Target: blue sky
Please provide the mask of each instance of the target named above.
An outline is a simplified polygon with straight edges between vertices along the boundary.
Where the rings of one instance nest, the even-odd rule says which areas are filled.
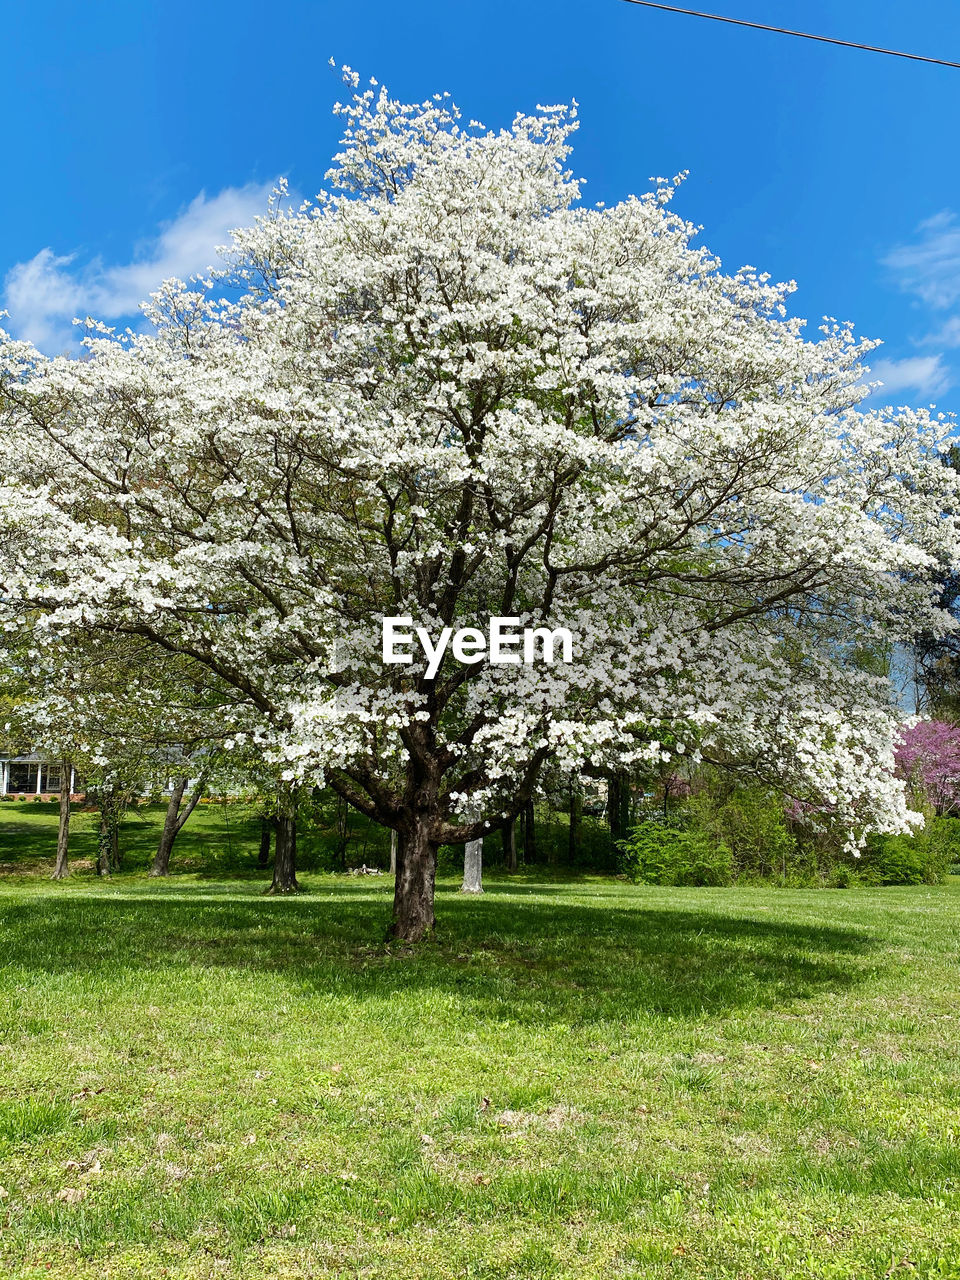
[[[4,200],[0,201],[0,286],[12,329],[54,352],[70,342],[70,316],[89,313],[116,323],[166,274],[186,275],[209,264],[228,227],[252,220],[279,174],[304,196],[318,190],[339,132],[329,107],[345,90],[327,64],[331,56],[414,101],[448,89],[467,115],[499,127],[521,109],[578,98],[582,118],[572,164],[588,181],[585,198],[609,202],[648,189],[650,177],[691,171],[676,201],[679,212],[704,227],[703,239],[731,270],[747,262],[800,285],[792,306],[815,326],[824,314],[854,321],[860,333],[885,340],[873,363],[894,403],[937,404],[960,413],[960,177],[956,138],[960,121],[960,72],[645,10],[614,0],[489,0],[481,7],[434,0],[364,4],[195,0],[32,4],[7,0],[0,95],[5,126]],[[710,0],[707,9],[960,61],[960,7],[951,0]]]

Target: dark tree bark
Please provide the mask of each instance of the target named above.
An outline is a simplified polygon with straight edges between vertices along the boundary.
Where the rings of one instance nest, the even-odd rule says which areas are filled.
[[[350,838],[349,815],[349,806],[346,800],[338,795],[336,807],[336,825],[337,835],[336,856],[338,865],[341,870],[347,870],[347,851]]]
[[[119,826],[124,800],[123,794],[113,786],[97,789],[97,800],[99,808],[99,818],[97,842],[98,853],[96,866],[98,875],[107,876],[120,867],[119,834]]]
[[[631,775],[625,771],[620,771],[620,789],[619,793],[620,805],[619,821],[622,838],[626,838],[635,821],[633,810],[633,787]]]
[[[575,864],[580,851],[581,841],[582,795],[579,784],[575,782],[570,787],[570,819],[569,826],[568,859],[571,866]]]
[[[59,794],[59,817],[57,855],[52,878],[59,881],[68,875],[69,830],[70,816],[70,792],[71,769],[70,763],[64,760],[60,762],[61,780]]]
[[[367,817],[398,831],[393,918],[386,937],[410,943],[418,942],[434,931],[434,896],[438,847],[477,841],[490,833],[490,821],[481,815],[451,819],[450,793],[443,794],[440,787],[457,756],[447,748],[439,748],[429,727],[420,725],[408,731],[404,738],[409,754],[403,791],[397,793],[383,784],[371,771],[358,769],[356,779],[345,770],[330,769],[326,778],[338,795]],[[513,818],[530,798],[547,751],[544,747],[530,762],[525,779],[501,812]],[[475,776],[467,773],[459,781],[476,786]]]
[[[272,833],[273,827],[270,819],[263,817],[261,820],[260,842],[258,854],[258,865],[261,869],[265,869],[269,866],[272,840]]]
[[[156,877],[168,875],[170,857],[177,828],[177,822],[181,805],[188,783],[187,776],[181,776],[176,781],[169,799],[159,845],[149,875]]]
[[[109,876],[115,864],[115,850],[117,846],[117,826],[113,798],[108,793],[100,792],[100,811],[98,831],[98,847],[97,870],[98,876]]]
[[[174,842],[202,797],[205,787],[204,778],[200,779],[185,809],[181,813],[181,805],[189,780],[186,775],[177,779],[169,801],[159,844],[150,873],[151,876],[160,877],[169,875],[169,864]]]
[[[416,818],[398,842],[394,915],[387,937],[408,942],[418,942],[432,932],[435,924],[434,909],[434,896],[438,843],[431,839],[428,822]]]
[[[502,830],[506,870],[511,873],[517,871],[516,824],[516,818],[511,818],[504,825]]]
[[[531,799],[524,807],[523,846],[523,852],[524,862],[529,865],[536,863],[536,824],[534,803]]]
[[[438,810],[442,769],[431,746],[422,735],[411,740],[411,745],[420,749],[412,751],[408,767],[399,827],[393,919],[387,937],[411,943],[419,942],[432,933],[435,927],[434,898],[438,849],[441,842]],[[469,834],[467,838],[476,838],[477,832]]]
[[[608,778],[607,818],[611,836],[611,841],[615,844],[626,837],[630,824],[630,809],[631,791],[629,774],[623,770],[615,770]]]
[[[121,856],[119,838],[119,824],[120,818],[119,805],[114,803],[109,825],[110,839],[110,863],[112,869],[118,869],[121,865]]]
[[[607,818],[611,839],[614,844],[623,837],[620,827],[620,783],[619,774],[615,771],[607,780]]]
[[[297,797],[292,791],[281,797],[275,828],[276,832],[273,878],[267,893],[276,895],[300,892],[301,888],[296,876]]]

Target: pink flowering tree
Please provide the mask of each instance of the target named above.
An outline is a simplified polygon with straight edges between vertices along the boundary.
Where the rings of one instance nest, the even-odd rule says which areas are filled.
[[[923,720],[903,731],[895,756],[898,775],[911,783],[920,798],[925,799],[934,809],[938,816],[960,813],[960,726],[941,720]]]

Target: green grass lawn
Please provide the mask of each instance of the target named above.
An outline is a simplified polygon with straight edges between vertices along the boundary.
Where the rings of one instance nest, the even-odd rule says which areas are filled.
[[[617,1277],[960,1277],[960,881],[938,888],[831,891],[654,889],[594,878],[549,883],[531,876],[491,879],[483,899],[463,899],[449,877],[439,891],[440,938],[411,954],[381,946],[392,890],[390,879],[308,874],[303,897],[264,898],[260,879],[225,880],[189,872],[160,883],[135,872],[103,884],[83,871],[61,886],[29,874],[15,848],[30,815],[0,811],[0,949],[0,1274],[4,1277]]]

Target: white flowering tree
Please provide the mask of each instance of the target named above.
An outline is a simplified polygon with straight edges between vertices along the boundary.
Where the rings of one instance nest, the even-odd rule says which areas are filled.
[[[371,88],[340,108],[347,130],[325,194],[294,212],[280,208],[234,237],[225,274],[189,287],[170,281],[148,306],[153,333],[93,339],[85,360],[47,359],[11,339],[0,350],[3,404],[2,591],[43,611],[46,627],[125,631],[206,666],[237,693],[232,740],[281,764],[291,787],[323,779],[359,810],[400,833],[393,935],[415,941],[432,928],[437,845],[477,839],[527,803],[544,760],[606,768],[662,758],[664,743],[753,765],[794,794],[843,816],[851,831],[905,829],[910,817],[892,767],[893,711],[887,683],[847,660],[854,647],[940,626],[924,580],[956,559],[956,476],[939,462],[946,425],[922,412],[862,409],[865,344],[832,323],[812,342],[784,307],[788,291],[747,267],[729,276],[669,207],[671,183],[611,208],[585,207],[566,165],[573,113],[546,107],[497,134],[463,122],[445,97],[411,107]],[[492,615],[572,632],[573,661],[522,665],[460,661],[449,646],[432,679],[417,647],[410,665],[383,663],[383,617],[411,617],[414,626],[486,629]]]
[[[5,731],[11,740],[60,763],[60,834],[54,878],[63,878],[67,870],[71,777],[76,771],[97,797],[102,816],[99,870],[106,874],[117,862],[119,819],[132,798],[172,782],[170,799],[153,873],[166,875],[173,844],[202,794],[205,780],[217,766],[221,728],[220,707],[233,691],[218,687],[206,668],[181,657],[158,652],[151,643],[135,636],[89,633],[76,627],[63,634],[44,624],[45,617],[8,599],[0,610],[0,680]],[[191,777],[199,779],[185,805],[184,796]]]

